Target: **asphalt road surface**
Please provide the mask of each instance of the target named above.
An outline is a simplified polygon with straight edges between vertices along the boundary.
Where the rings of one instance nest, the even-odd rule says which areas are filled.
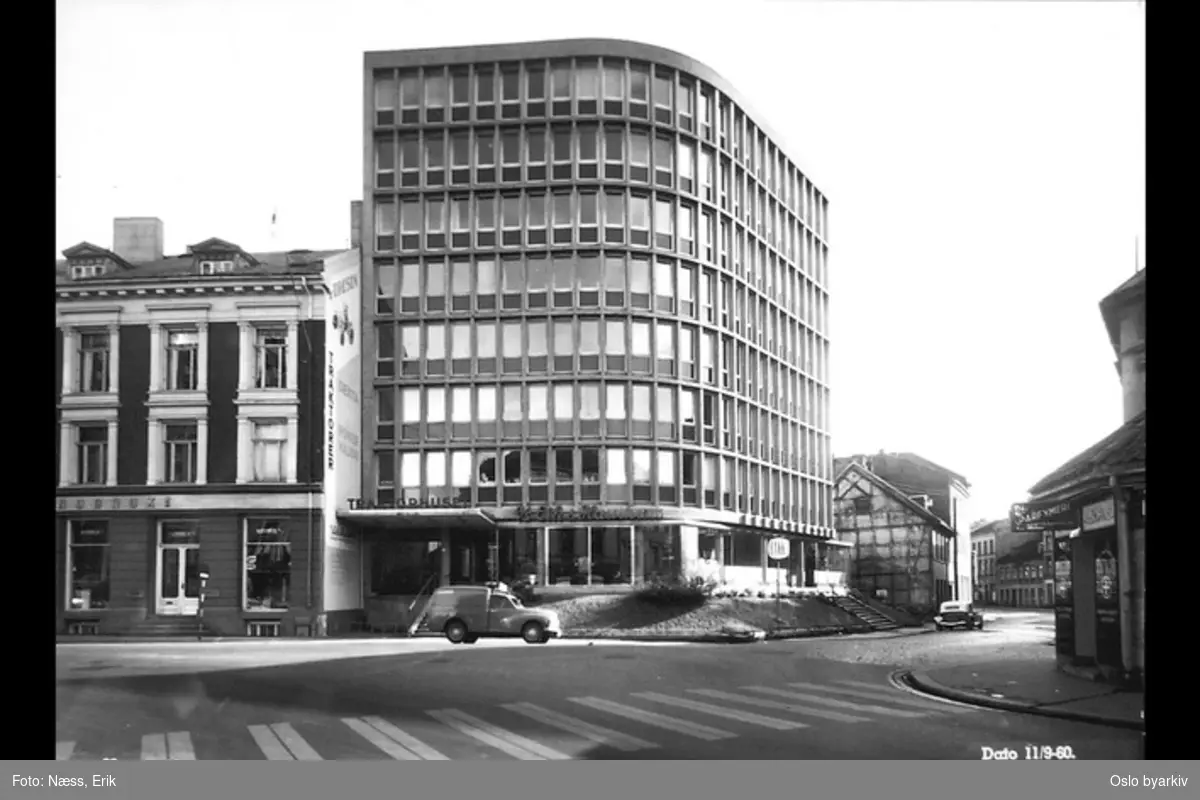
[[[1137,759],[1139,734],[1100,726],[955,705],[914,694],[890,681],[897,668],[997,659],[998,652],[1017,657],[1045,644],[1044,619],[1035,616],[994,619],[985,631],[892,637],[876,636],[739,645],[639,644],[556,642],[543,646],[502,643],[454,646],[441,642],[307,642],[60,645],[58,675],[57,758],[80,760],[465,760],[674,759],[777,760],[800,759],[979,759],[986,748],[1055,747],[1080,759]]]

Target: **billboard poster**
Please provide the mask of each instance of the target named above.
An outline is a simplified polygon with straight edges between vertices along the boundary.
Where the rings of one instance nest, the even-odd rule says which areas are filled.
[[[361,402],[362,386],[361,331],[362,309],[360,252],[356,249],[341,253],[326,260],[324,274],[326,297],[325,317],[326,371],[324,382],[325,421],[324,442],[324,480],[325,496],[323,594],[325,612],[362,608],[361,541],[346,534],[337,518],[337,512],[347,510],[351,498],[361,497]]]
[[[1097,541],[1094,563],[1095,573],[1095,593],[1097,660],[1100,664],[1116,667],[1121,666],[1121,647],[1119,602],[1120,580],[1116,554],[1117,546],[1115,535],[1109,534]]]
[[[1074,657],[1074,604],[1072,563],[1070,531],[1056,531],[1054,535],[1053,552],[1053,571],[1055,591],[1055,628],[1056,650],[1058,654],[1070,657]]]

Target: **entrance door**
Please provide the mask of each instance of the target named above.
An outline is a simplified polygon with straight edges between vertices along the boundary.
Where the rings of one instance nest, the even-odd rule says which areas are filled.
[[[159,569],[157,613],[161,615],[180,616],[195,616],[199,609],[200,582],[199,573],[199,545],[162,545],[159,550]]]

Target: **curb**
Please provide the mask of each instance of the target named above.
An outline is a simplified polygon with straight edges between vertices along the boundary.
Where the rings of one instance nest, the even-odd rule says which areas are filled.
[[[1005,699],[988,697],[974,693],[946,686],[931,678],[928,674],[919,672],[907,672],[897,676],[901,682],[920,692],[969,705],[1087,723],[1140,731],[1144,731],[1144,722],[1083,712],[1076,712]]]
[[[743,633],[715,634],[639,634],[635,633],[623,634],[616,634],[603,630],[579,630],[564,632],[563,639],[580,640],[592,639],[597,640],[622,641],[701,643],[734,643],[738,644],[760,642],[768,637],[765,631],[747,631]]]

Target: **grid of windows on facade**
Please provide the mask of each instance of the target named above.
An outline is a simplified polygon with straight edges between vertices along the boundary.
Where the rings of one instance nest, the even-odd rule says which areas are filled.
[[[377,70],[374,75],[376,188],[381,190],[474,187],[488,184],[605,181],[636,183],[689,194],[745,227],[746,232],[796,250],[801,229],[825,239],[827,201],[730,97],[684,73],[619,57],[494,65],[483,64],[404,70]],[[435,126],[408,133],[421,124]]]
[[[376,71],[373,151],[375,367],[377,441],[398,449],[379,453],[375,471],[378,499],[444,490],[476,504],[557,501],[659,502],[738,510],[821,524],[829,517],[818,481],[828,481],[827,200],[730,98],[691,75],[636,61],[604,58]]]
[[[151,410],[149,425],[148,471],[150,483],[189,484],[205,483],[207,405],[185,397],[189,394],[208,392],[207,328],[205,324],[153,326],[151,335],[150,390],[152,397],[173,403],[174,411]],[[114,416],[98,413],[96,419],[79,418],[82,412],[63,422],[62,485],[103,485],[115,483],[116,448],[118,441],[118,424]],[[288,352],[296,346],[295,323],[258,323],[247,326],[241,348],[238,392],[267,392],[295,390],[297,377],[288,372],[297,354]],[[115,394],[116,367],[114,358],[119,342],[119,327],[104,329],[67,329],[64,341],[63,394]],[[288,468],[289,425],[287,419],[247,418],[250,430],[249,457],[251,464],[243,482],[281,483],[291,480]],[[187,406],[197,406],[195,415],[186,413]]]
[[[563,349],[590,347],[589,356],[619,356],[622,360],[597,359],[595,369],[627,370],[625,356],[662,359],[678,350],[684,375],[756,400],[752,385],[738,380],[744,374],[773,383],[795,382],[801,376],[824,389],[827,383],[829,343],[822,333],[824,312],[813,314],[823,321],[810,327],[804,302],[798,316],[787,313],[783,297],[773,302],[711,268],[659,256],[603,250],[419,259],[376,265],[377,378],[395,377],[387,368],[397,359],[433,361],[424,375],[455,374],[444,362],[457,357],[459,374],[469,374],[471,358],[494,370],[497,346],[513,348],[520,341],[531,347]],[[517,315],[531,319],[528,329],[502,328],[512,340],[498,337],[497,325]],[[570,363],[557,359],[557,370],[584,369],[593,362]],[[533,370],[513,360],[505,371],[520,374]],[[652,326],[651,318],[673,321]],[[422,331],[417,318],[430,321]],[[532,362],[544,372],[543,362]]]
[[[381,503],[416,501],[426,498],[483,506],[562,504],[648,504],[705,508],[763,515],[813,525],[827,525],[830,516],[823,482],[754,461],[685,448],[665,447],[658,442],[641,447],[561,445],[433,450],[378,451],[375,457],[376,496]]]

